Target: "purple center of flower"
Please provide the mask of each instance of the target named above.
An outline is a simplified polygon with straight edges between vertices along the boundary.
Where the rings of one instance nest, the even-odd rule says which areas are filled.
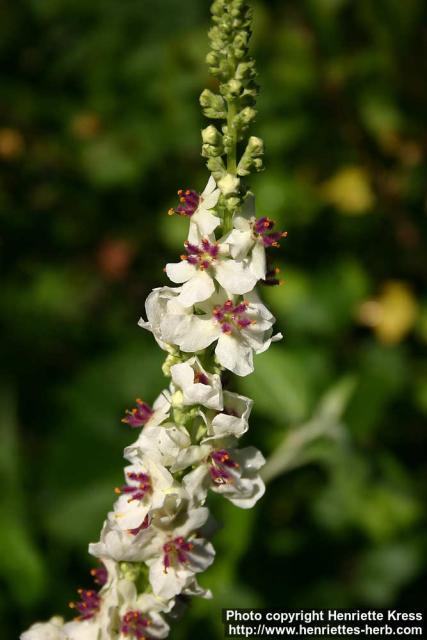
[[[214,307],[213,314],[214,318],[220,323],[222,332],[229,335],[233,333],[233,329],[243,329],[255,323],[256,321],[247,317],[246,312],[249,304],[246,300],[236,305],[235,305],[232,300],[228,300],[222,305],[218,305]]]
[[[135,500],[143,500],[147,494],[152,491],[151,479],[148,474],[141,472],[138,473],[134,472],[130,472],[126,474],[128,479],[132,484],[127,483],[120,488],[116,488],[115,491],[118,494],[126,494],[130,495],[129,502]]]
[[[197,384],[197,383],[205,385],[209,385],[209,380],[206,374],[202,372],[195,372],[194,377],[194,383]]]
[[[149,618],[144,616],[140,611],[134,611],[130,610],[122,617],[120,631],[124,636],[132,636],[138,640],[147,640],[147,628],[152,624]]]
[[[108,579],[108,572],[106,567],[103,564],[98,567],[94,568],[91,569],[90,573],[93,577],[94,578],[94,582],[99,585],[102,586],[106,584]]]
[[[101,603],[101,598],[97,592],[93,590],[78,589],[78,593],[81,601],[69,603],[70,608],[75,609],[79,613],[78,620],[82,621],[91,619],[98,613]]]
[[[169,209],[169,215],[177,214],[183,216],[191,217],[197,209],[199,205],[200,199],[200,195],[194,190],[188,189],[184,190],[180,189],[178,192],[179,200],[180,204],[175,208]]]
[[[280,247],[279,243],[280,239],[287,236],[287,232],[279,232],[271,231],[276,223],[268,217],[262,217],[255,220],[252,225],[253,231],[256,237],[261,239],[265,247]]]
[[[194,545],[183,537],[180,536],[162,545],[164,554],[163,557],[164,572],[167,573],[168,568],[175,563],[182,564],[188,562],[188,553],[192,550]]]
[[[220,413],[230,416],[237,417],[239,417],[239,415],[235,410],[230,408],[224,407],[222,411]]]
[[[127,410],[126,415],[122,420],[122,422],[127,424],[134,428],[138,428],[144,426],[152,416],[154,413],[153,409],[145,402],[138,398],[136,401],[137,406],[133,409],[131,411]]]
[[[190,264],[195,266],[201,270],[207,270],[218,257],[219,251],[219,247],[217,243],[210,243],[208,239],[204,237],[199,246],[193,244],[187,241],[184,244],[186,250],[188,255],[181,255],[181,260],[185,260]]]
[[[229,470],[239,468],[239,464],[231,458],[227,450],[222,449],[213,452],[210,456],[210,465],[209,470],[211,478],[214,484],[221,485],[231,483],[233,480],[233,475]]]

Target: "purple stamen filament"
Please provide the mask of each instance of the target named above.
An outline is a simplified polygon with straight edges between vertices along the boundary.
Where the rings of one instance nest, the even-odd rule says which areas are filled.
[[[151,624],[150,619],[146,617],[139,611],[129,611],[122,617],[120,629],[120,632],[126,636],[132,636],[140,640],[147,640],[147,629]]]
[[[170,566],[175,563],[182,564],[186,563],[188,560],[188,553],[193,549],[194,543],[188,542],[184,537],[180,536],[162,545],[164,554],[163,558],[164,572],[166,573]]]
[[[219,485],[232,483],[233,479],[233,474],[228,470],[239,468],[239,464],[229,456],[228,450],[216,450],[210,456],[210,465],[209,470],[213,483]]]
[[[76,610],[80,615],[76,618],[81,621],[88,620],[94,617],[99,611],[101,603],[101,598],[97,592],[93,590],[78,589],[78,593],[81,599],[79,602],[70,602],[69,607]]]
[[[222,306],[218,305],[214,308],[213,313],[214,318],[220,323],[222,332],[229,335],[233,332],[233,328],[240,330],[248,327],[257,321],[251,319],[246,316],[246,313],[249,303],[244,301],[236,305],[231,300],[227,300]]]
[[[129,502],[136,500],[143,500],[147,494],[152,491],[151,480],[150,476],[148,474],[141,472],[142,473],[128,472],[127,477],[133,484],[128,483],[120,488],[115,489],[116,494],[130,494]]]
[[[131,529],[127,530],[130,534],[135,536],[139,534],[142,530],[144,530],[149,527],[151,523],[151,519],[149,515],[147,514],[143,521],[138,527]]]
[[[199,205],[200,199],[200,195],[196,191],[188,189],[184,191],[185,190],[180,189],[178,193],[180,204],[175,208],[169,209],[169,215],[173,215],[175,213],[179,215],[190,217],[194,214],[197,209]]]
[[[144,426],[152,416],[154,412],[152,408],[149,405],[138,398],[136,401],[137,407],[131,410],[132,411],[127,410],[126,415],[122,420],[122,422],[127,424],[134,428],[138,428]]]
[[[94,577],[94,582],[99,585],[102,586],[106,584],[108,579],[108,573],[107,569],[104,564],[100,566],[95,568],[90,569],[90,574]]]
[[[283,280],[282,280],[276,277],[280,272],[280,268],[272,268],[272,269],[267,270],[265,279],[261,281],[263,285],[272,286],[277,286],[283,284]]]
[[[268,217],[262,217],[255,220],[253,224],[253,231],[256,237],[261,239],[265,247],[278,247],[281,245],[279,243],[280,239],[287,236],[287,232],[279,232],[271,231],[276,223]]]

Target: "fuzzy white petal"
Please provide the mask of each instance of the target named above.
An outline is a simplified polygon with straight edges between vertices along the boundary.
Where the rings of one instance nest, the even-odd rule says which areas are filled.
[[[243,261],[238,262],[230,259],[231,260],[224,260],[219,262],[215,269],[216,273],[215,276],[217,280],[223,288],[232,294],[245,294],[253,289],[257,282],[257,278],[255,275]]]
[[[255,240],[250,229],[233,229],[226,237],[224,241],[229,245],[231,256],[235,259],[244,259],[248,254],[255,242]]]
[[[96,618],[90,620],[76,621],[70,622],[64,625],[64,629],[66,640],[98,640],[101,636],[101,630]]]
[[[195,274],[182,286],[182,290],[177,299],[184,307],[190,307],[198,302],[206,300],[215,292],[215,286],[213,280],[206,271],[196,271]]]
[[[183,405],[189,405],[200,404],[208,408],[217,410],[221,410],[223,406],[221,378],[218,374],[209,374],[205,371],[196,356],[183,363],[171,366],[171,372],[172,380],[175,386],[182,390],[183,396]],[[206,384],[195,381],[198,373],[203,375],[207,380]]]
[[[63,628],[63,620],[59,618],[54,618],[48,622],[42,623],[36,623],[20,635],[20,640],[67,640]]]
[[[191,224],[197,225],[198,229],[203,236],[211,234],[217,228],[220,223],[220,218],[212,213],[206,209],[200,209],[195,212],[191,218]]]
[[[180,284],[186,282],[196,274],[197,270],[195,266],[189,263],[185,260],[180,261],[182,262],[176,263],[168,263],[166,266],[166,273],[169,278],[172,282]]]
[[[186,323],[183,322],[176,327],[173,333],[175,342],[184,352],[196,352],[206,348],[218,337],[220,330],[217,324],[213,322],[211,318],[195,316],[189,316]]]
[[[215,351],[216,356],[221,365],[225,368],[240,376],[246,376],[253,372],[254,368],[253,363],[253,356],[252,349],[240,341],[235,336],[222,333],[219,338]]]
[[[259,280],[264,280],[266,276],[266,254],[264,245],[260,242],[255,242],[251,253],[250,262],[250,269]]]

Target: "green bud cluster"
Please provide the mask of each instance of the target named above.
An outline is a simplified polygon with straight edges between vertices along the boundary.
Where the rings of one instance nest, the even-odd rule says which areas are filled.
[[[200,102],[205,117],[224,122],[216,126],[211,125],[202,130],[202,154],[207,160],[208,168],[216,180],[222,192],[218,210],[223,214],[225,231],[230,225],[232,213],[241,203],[244,190],[239,179],[253,172],[262,170],[263,142],[258,138],[251,136],[245,146],[246,134],[256,115],[255,103],[258,92],[255,63],[249,54],[249,43],[251,35],[252,12],[245,0],[214,0],[211,9],[213,25],[209,33],[211,48],[207,56],[207,62],[211,73],[218,81],[217,93],[205,88],[200,97]],[[242,153],[239,162],[236,155],[241,148]]]

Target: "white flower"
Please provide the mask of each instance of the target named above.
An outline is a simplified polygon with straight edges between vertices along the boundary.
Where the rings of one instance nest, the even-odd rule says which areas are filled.
[[[125,467],[124,471],[126,483],[123,487],[116,489],[116,493],[120,494],[110,518],[112,525],[118,529],[133,532],[141,527],[150,510],[159,509],[163,504],[166,495],[171,489],[175,481],[167,469],[147,456],[143,456],[137,463]]]
[[[212,416],[210,412],[206,412],[202,414],[204,420],[206,425],[206,436],[203,442],[207,442],[211,437],[218,438],[222,438],[230,436],[241,437],[249,428],[248,420],[253,404],[252,400],[244,396],[227,391],[223,391],[223,398],[224,406],[221,411]]]
[[[106,560],[111,559],[117,562],[141,562],[144,556],[143,547],[145,543],[153,534],[152,530],[148,531],[148,524],[136,533],[132,533],[125,531],[121,531],[113,528],[110,522],[106,521],[103,526],[99,542],[89,544],[89,553],[105,562]]]
[[[193,357],[186,361],[172,366],[170,371],[174,387],[180,389],[182,393],[182,403],[184,406],[201,405],[211,409],[222,410],[223,406],[223,398],[221,380],[219,374],[209,374],[203,367],[197,357]]]
[[[20,635],[20,640],[66,640],[66,636],[64,632],[64,622],[62,618],[58,617],[53,617],[50,621],[42,623],[35,623],[26,631]]]
[[[273,231],[274,221],[267,217],[256,218],[255,213],[255,200],[253,196],[249,196],[246,200],[242,214],[234,217],[233,222],[234,228],[223,240],[229,244],[231,256],[238,260],[248,259],[250,269],[257,278],[264,280],[266,277],[266,260],[265,249],[269,247],[277,247],[281,238],[286,237],[286,233]]]
[[[158,528],[170,528],[174,526],[174,522],[185,516],[190,501],[188,493],[180,486],[166,496],[161,508],[153,510],[139,527],[131,531],[118,530],[111,521],[113,513],[109,514],[108,518],[104,523],[99,542],[89,544],[89,553],[98,558],[107,566],[110,575],[111,570],[109,564],[119,562],[142,562],[145,557],[145,547],[156,534]]]
[[[128,424],[132,427],[137,428],[145,426],[157,426],[166,420],[169,415],[170,407],[170,394],[166,389],[158,397],[155,401],[152,407],[138,398],[136,401],[136,407],[130,411],[126,411],[126,415],[122,420],[122,422]]]
[[[140,461],[144,457],[148,457],[152,460],[166,467],[170,467],[174,462],[179,452],[184,448],[191,444],[190,436],[185,428],[171,423],[166,423],[157,427],[148,427],[144,428],[135,443],[125,448],[124,453],[124,457],[132,463]]]
[[[188,307],[198,302],[206,300],[215,292],[215,280],[227,291],[232,294],[244,294],[252,290],[256,286],[257,278],[253,271],[248,267],[247,260],[236,261],[230,258],[227,244],[216,242],[214,237],[204,237],[194,243],[187,241],[185,245],[187,255],[182,255],[180,263],[170,263],[166,265],[166,272],[169,278],[175,283],[180,284],[184,283],[177,299],[183,306]]]
[[[183,483],[188,492],[193,496],[196,504],[203,504],[209,489],[226,497],[236,506],[246,509],[253,507],[265,491],[265,485],[258,473],[259,468],[265,463],[265,459],[259,451],[253,447],[249,447],[241,449],[223,448],[218,441],[215,449],[213,446],[211,452],[197,468],[184,477]]]
[[[171,467],[172,472],[183,469],[191,465],[199,462],[210,450],[210,445],[202,445],[193,444],[188,430],[184,427],[171,424],[150,429],[143,432],[133,447],[128,447],[125,451],[125,456],[133,462],[137,462],[142,458],[149,456],[166,466]],[[193,427],[202,426],[202,430],[206,432],[205,417],[201,414],[195,416]]]
[[[224,291],[213,295],[210,300],[200,303],[194,307],[195,313],[190,309],[185,308],[176,301],[181,288],[174,289],[166,287],[152,292],[149,306],[152,315],[149,323],[139,323],[144,327],[152,331],[159,343],[176,344],[183,352],[199,352],[217,340],[215,355],[222,366],[241,376],[249,375],[253,370],[253,354],[261,353],[269,347],[271,342],[281,338],[280,334],[272,337],[272,326],[276,320],[254,292],[250,293],[245,300],[239,302],[227,297]]]
[[[79,615],[75,620],[64,625],[64,631],[66,640],[108,640],[112,637],[114,625],[116,619],[119,601],[118,594],[119,573],[117,564],[107,560],[106,565],[108,572],[107,583],[102,587],[100,591],[79,589],[80,601],[69,604]]]
[[[147,318],[146,322],[142,317],[138,322],[139,326],[152,332],[157,342],[162,349],[169,352],[173,351],[172,347],[162,339],[160,328],[161,321],[166,312],[170,302],[179,295],[181,289],[169,287],[154,288],[147,298],[145,303],[145,307]]]
[[[147,593],[138,594],[134,583],[124,579],[119,586],[120,602],[119,615],[120,619],[119,624],[119,640],[126,640],[130,638],[166,638],[169,632],[169,626],[159,612],[163,611],[165,612],[170,611],[174,603],[173,600],[166,601]]]
[[[212,599],[212,593],[210,589],[205,589],[199,585],[195,577],[192,582],[191,580],[182,592],[183,595],[195,597],[194,596],[200,597],[206,599]]]
[[[64,625],[65,636],[66,640],[106,640],[110,636],[103,635],[97,620],[75,620]]]
[[[149,579],[154,594],[158,597],[169,599],[173,597],[194,585],[195,574],[205,570],[213,561],[215,553],[212,544],[196,535],[197,530],[206,522],[209,514],[208,510],[203,508],[189,510],[185,521],[172,529],[158,530],[157,534],[145,548],[146,554],[146,563],[149,567]]]
[[[180,197],[180,204],[176,208],[169,211],[170,214],[176,213],[190,218],[190,229],[189,238],[192,243],[200,235],[210,235],[220,223],[220,218],[211,212],[216,206],[221,192],[217,186],[213,177],[211,176],[203,192],[200,194],[193,190],[181,190],[177,193]]]
[[[212,545],[196,535],[197,530],[205,524],[209,514],[206,508],[188,508],[188,501],[177,500],[175,495],[175,500],[155,513],[149,525],[135,536],[122,532],[112,530],[107,522],[104,526],[100,543],[90,546],[90,553],[100,558],[113,557],[116,561],[145,562],[150,568],[150,581],[155,597],[167,600],[186,590],[199,593],[205,597],[209,597],[209,593],[200,589],[195,581],[195,573],[203,570],[213,562],[214,551]]]

